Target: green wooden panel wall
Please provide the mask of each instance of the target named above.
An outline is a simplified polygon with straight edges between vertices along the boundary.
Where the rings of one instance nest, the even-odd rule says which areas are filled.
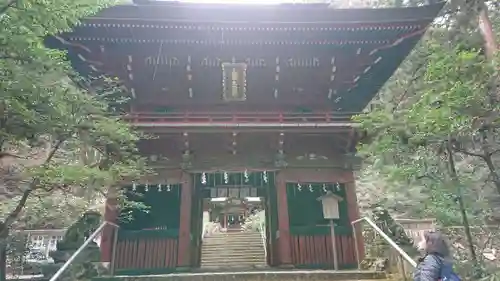
[[[142,204],[147,208],[136,208],[132,206],[123,209],[120,215],[120,222],[121,230],[125,231],[130,230],[159,229],[179,229],[180,219],[180,206],[181,184],[173,185],[137,185],[135,190],[130,186],[125,194],[128,200]]]
[[[289,213],[290,230],[292,234],[303,235],[325,235],[329,233],[329,229],[326,227],[330,221],[323,219],[322,205],[318,198],[329,191],[345,199],[339,203],[340,218],[334,221],[339,234],[344,233],[350,233],[351,229],[348,214],[348,206],[347,206],[345,185],[338,183],[287,183],[286,187]]]

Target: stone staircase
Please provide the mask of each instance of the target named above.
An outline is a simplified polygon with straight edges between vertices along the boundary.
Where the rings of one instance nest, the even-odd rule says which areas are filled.
[[[266,268],[266,261],[265,252],[260,233],[258,232],[228,232],[226,233],[215,233],[204,238],[202,246],[201,263],[201,269],[206,270],[212,270],[234,268]]]

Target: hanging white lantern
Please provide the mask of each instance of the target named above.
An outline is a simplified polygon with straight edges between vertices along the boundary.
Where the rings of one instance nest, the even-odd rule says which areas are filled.
[[[160,184],[158,184],[158,191],[161,192],[162,190],[162,185]]]
[[[267,171],[264,171],[263,174],[263,179],[265,183],[268,183],[268,178]]]
[[[204,186],[207,182],[206,174],[204,173],[202,173],[201,182]]]
[[[135,182],[132,184],[132,191],[136,191],[137,190],[137,186]]]
[[[228,184],[229,178],[229,176],[227,172],[224,172],[224,176],[223,174],[224,179],[224,183],[227,184]]]
[[[149,189],[149,185],[147,182],[145,185],[145,191],[147,192]]]
[[[337,182],[335,185],[337,191],[341,191],[341,187],[339,183]]]
[[[297,188],[300,192],[302,189],[302,187],[300,183],[297,184]]]
[[[171,191],[171,187],[170,184],[167,184],[166,188],[168,188],[165,190],[170,191]]]
[[[327,193],[325,192],[327,192],[327,188],[326,184],[323,184],[322,188],[323,186],[323,192]]]
[[[308,186],[310,192],[311,192],[315,191],[313,189],[313,187],[310,183]]]

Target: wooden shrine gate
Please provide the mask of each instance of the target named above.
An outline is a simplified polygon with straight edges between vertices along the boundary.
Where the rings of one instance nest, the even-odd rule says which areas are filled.
[[[117,274],[159,274],[199,267],[201,259],[204,201],[214,196],[234,196],[238,192],[239,196],[253,196],[260,197],[266,214],[267,261],[270,266],[289,265],[299,268],[317,268],[328,269],[333,268],[333,255],[330,232],[327,221],[323,218],[321,203],[317,199],[329,191],[344,199],[339,203],[340,219],[335,221],[336,243],[340,269],[356,268],[354,239],[350,223],[357,215],[357,207],[354,186],[346,183],[352,176],[346,174],[332,173],[327,170],[315,174],[306,169],[297,170],[244,172],[218,172],[189,174],[187,181],[182,181],[178,184],[161,184],[135,185],[128,188],[127,197],[131,200],[143,205],[143,209],[126,208],[121,213],[119,222],[120,226],[116,247],[114,265]],[[296,180],[298,176],[309,179],[318,179],[318,181],[303,182]],[[330,178],[338,178],[340,182],[331,182]],[[246,188],[254,188],[256,194]],[[229,190],[240,187],[240,190]],[[359,244],[361,252],[363,246]]]

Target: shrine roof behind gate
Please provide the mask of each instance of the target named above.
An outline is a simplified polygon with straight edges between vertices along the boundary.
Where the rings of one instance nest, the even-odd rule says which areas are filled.
[[[361,111],[391,75],[416,44],[442,7],[443,3],[411,8],[371,9],[331,9],[324,5],[278,5],[268,6],[146,2],[145,4],[116,6],[104,10],[96,16],[86,19],[71,33],[63,35],[58,47],[68,49],[75,68],[83,74],[98,71],[117,76],[125,83],[139,108],[150,108],[163,106],[175,109],[202,108],[208,105],[221,105],[240,110],[258,107],[264,109],[297,109],[298,105],[308,110],[332,110],[349,114]],[[223,72],[220,66],[225,63],[245,63],[245,102],[229,103],[223,99]]]

